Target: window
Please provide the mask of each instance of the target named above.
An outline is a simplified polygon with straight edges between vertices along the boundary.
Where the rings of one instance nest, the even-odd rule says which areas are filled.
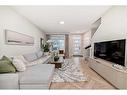
[[[52,50],[61,50],[59,49],[65,50],[65,36],[63,35],[50,35],[50,38],[49,39],[53,41],[53,45],[52,43],[53,47],[52,45]]]

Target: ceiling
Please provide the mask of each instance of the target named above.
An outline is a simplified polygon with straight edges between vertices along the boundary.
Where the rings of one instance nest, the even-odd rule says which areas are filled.
[[[94,22],[104,14],[111,6],[14,6],[13,9],[14,9],[19,13],[25,17],[34,24],[42,30],[46,32],[47,33],[67,33],[72,32],[77,33],[75,32],[80,32],[84,31],[85,32],[91,25]],[[60,21],[64,21],[64,24],[59,24]]]

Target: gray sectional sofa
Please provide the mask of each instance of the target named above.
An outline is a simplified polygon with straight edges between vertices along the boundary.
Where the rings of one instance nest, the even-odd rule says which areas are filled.
[[[49,89],[50,87],[51,82],[53,77],[55,66],[52,64],[46,64],[51,60],[51,56],[49,54],[48,56],[42,55],[44,56],[39,55],[39,52],[34,53],[28,54],[27,54],[15,57],[18,58],[22,59],[26,66],[26,70],[22,72],[10,73],[0,74],[0,89]]]

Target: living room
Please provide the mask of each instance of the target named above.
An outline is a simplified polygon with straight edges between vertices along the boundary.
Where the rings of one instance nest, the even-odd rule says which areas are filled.
[[[0,6],[0,44],[0,89],[5,89],[22,90],[27,89],[32,90],[45,89],[56,90],[63,89],[61,90],[70,89],[78,89],[83,90],[90,89],[88,90],[97,89],[103,89],[114,90],[118,89],[125,90],[127,89],[127,80],[126,82],[127,74],[127,63],[126,51],[127,23],[127,6],[110,6],[112,5],[102,6],[97,5],[91,6],[32,6],[27,5],[23,6]]]

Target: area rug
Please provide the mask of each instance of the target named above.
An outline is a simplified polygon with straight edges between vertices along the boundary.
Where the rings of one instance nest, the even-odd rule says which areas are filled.
[[[62,63],[62,68],[56,69],[55,70],[55,71],[52,82],[76,82],[87,81],[87,78],[83,73],[80,66],[80,63],[74,63],[72,59],[65,59],[63,65]]]

